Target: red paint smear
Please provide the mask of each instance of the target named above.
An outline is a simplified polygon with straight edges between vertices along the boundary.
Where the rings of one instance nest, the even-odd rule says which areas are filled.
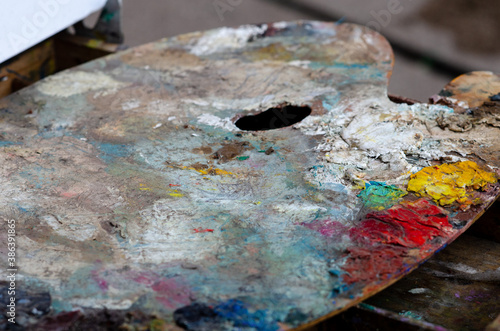
[[[61,197],[68,198],[72,198],[76,196],[78,196],[79,193],[75,192],[61,192],[60,195]]]
[[[168,309],[174,309],[188,305],[191,303],[191,296],[190,292],[187,287],[178,283],[175,279],[165,279],[159,281],[154,284],[151,288],[157,293],[156,300],[164,305]]]
[[[411,248],[419,248],[428,249],[427,242],[436,237],[443,236],[452,230],[452,225],[448,222],[448,218],[441,208],[424,199],[421,199],[414,202],[409,202],[395,206],[385,211],[379,212],[369,213],[363,222],[349,231],[350,237],[359,242],[365,242],[389,244],[393,244]]]
[[[133,277],[133,280],[138,283],[150,286],[153,285],[158,278],[159,277],[155,274],[147,273],[143,272],[145,273],[141,273],[136,276]]]
[[[198,229],[194,229],[192,230],[196,233],[205,233],[209,232],[212,233],[215,231],[212,229],[208,229],[196,228]]]
[[[102,278],[99,276],[99,272],[96,270],[92,270],[91,272],[91,276],[93,280],[97,283],[100,289],[105,292],[108,290],[109,286],[106,280]]]
[[[332,220],[317,220],[311,223],[300,223],[305,227],[318,232],[327,237],[336,237],[346,233],[347,231],[347,227],[340,223]]]
[[[172,278],[166,279],[152,272],[133,272],[128,275],[136,282],[148,286],[156,293],[155,299],[168,309],[174,310],[181,307],[191,304],[191,293],[188,287],[182,283]]]
[[[179,187],[182,185],[178,184],[169,184],[170,187]]]
[[[359,282],[367,282],[374,279],[382,280],[391,278],[395,270],[400,270],[403,265],[403,256],[407,254],[407,249],[402,247],[388,246],[381,246],[379,247],[362,248],[358,247],[351,247],[347,249],[348,255],[345,263],[342,269],[345,273],[343,276],[343,281],[348,284]]]
[[[347,248],[347,254],[342,269],[345,273],[342,280],[348,284],[359,282],[371,282],[375,280],[380,281],[395,277],[395,272],[402,272],[404,267],[404,259],[409,256],[410,249],[415,248],[426,251],[432,247],[431,240],[439,236],[446,236],[452,229],[444,210],[424,199],[420,199],[414,202],[408,202],[397,205],[385,211],[369,213],[359,225],[349,230],[350,236],[358,245]]]

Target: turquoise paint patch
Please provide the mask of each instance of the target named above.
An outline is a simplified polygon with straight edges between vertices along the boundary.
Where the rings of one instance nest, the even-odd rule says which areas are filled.
[[[329,274],[335,279],[332,290],[331,291],[329,297],[330,299],[334,299],[338,297],[340,295],[344,293],[346,293],[352,289],[354,285],[352,284],[348,285],[348,284],[342,282],[343,276],[345,275],[345,271],[339,268],[335,267],[328,270]]]
[[[22,145],[22,143],[18,142],[4,141],[0,141],[0,147],[5,147],[13,145]]]
[[[324,97],[322,104],[324,109],[325,108],[328,111],[332,110],[338,103],[340,100],[340,95],[339,94],[332,96],[328,96]]]
[[[105,22],[110,22],[113,18],[115,15],[115,13],[114,12],[110,12],[105,9],[103,11],[102,17]]]
[[[422,320],[422,316],[419,315],[413,312],[409,311],[403,311],[398,314],[405,317],[407,317],[418,320]]]
[[[380,182],[375,182],[374,181],[366,183],[366,188],[358,195],[361,199],[366,207],[376,210],[382,210],[387,209],[391,207],[397,203],[399,199],[407,194],[407,192],[398,188],[398,187]]]
[[[46,168],[38,166],[26,170],[18,173],[20,176],[28,181],[32,185],[37,189],[47,188],[57,186],[59,185],[59,177],[54,175],[56,169],[52,168]]]
[[[93,281],[92,271],[94,270],[94,266],[87,266],[75,271],[67,281],[61,288],[65,296],[70,294],[82,298],[87,296],[95,298],[101,298],[106,297],[99,285],[94,279]]]
[[[107,163],[111,163],[117,158],[123,158],[127,157],[131,155],[130,147],[126,145],[122,144],[100,143],[97,147],[101,152],[99,157]]]
[[[326,167],[323,165],[314,165],[316,166],[312,166],[311,169],[317,170]]]
[[[318,62],[310,62],[308,66],[312,69],[336,68],[341,69],[365,69],[370,68],[370,64],[363,64],[355,63],[351,64],[343,63],[337,63],[337,62],[330,65],[325,65],[324,63]]]
[[[51,306],[52,310],[56,313],[71,311],[73,310],[73,306],[69,303],[64,301],[55,299],[54,301],[53,299]]]

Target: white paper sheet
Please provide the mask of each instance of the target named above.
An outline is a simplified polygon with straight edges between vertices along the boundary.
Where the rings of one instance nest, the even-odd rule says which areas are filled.
[[[1,63],[21,52],[81,20],[104,6],[107,0],[7,0],[2,0],[0,3],[0,63]]]

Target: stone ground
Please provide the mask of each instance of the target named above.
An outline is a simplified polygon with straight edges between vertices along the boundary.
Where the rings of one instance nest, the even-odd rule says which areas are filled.
[[[390,93],[425,101],[458,74],[474,70],[487,70],[500,72],[500,61],[497,60],[500,49],[499,39],[500,25],[498,18],[500,11],[500,2],[479,0],[338,0],[157,0],[123,0],[123,13],[124,31],[127,45],[134,46],[162,38],[192,31],[209,29],[224,26],[237,26],[243,24],[302,19],[335,20],[342,18],[346,21],[364,24],[376,29],[388,38],[396,49],[396,64],[389,89]],[[222,13],[217,11],[216,5],[225,5],[228,10]]]

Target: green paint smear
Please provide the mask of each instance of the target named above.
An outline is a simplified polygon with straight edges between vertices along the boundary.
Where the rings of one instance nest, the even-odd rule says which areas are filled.
[[[249,159],[249,156],[241,156],[236,158],[239,160],[242,161]]]
[[[115,13],[114,12],[110,12],[105,9],[104,9],[102,14],[101,17],[105,22],[110,22],[112,20],[115,15]]]
[[[358,195],[361,199],[366,207],[377,210],[382,210],[387,209],[391,207],[397,203],[399,199],[407,194],[407,192],[398,188],[395,186],[379,182],[370,182],[366,184],[366,188]]]

